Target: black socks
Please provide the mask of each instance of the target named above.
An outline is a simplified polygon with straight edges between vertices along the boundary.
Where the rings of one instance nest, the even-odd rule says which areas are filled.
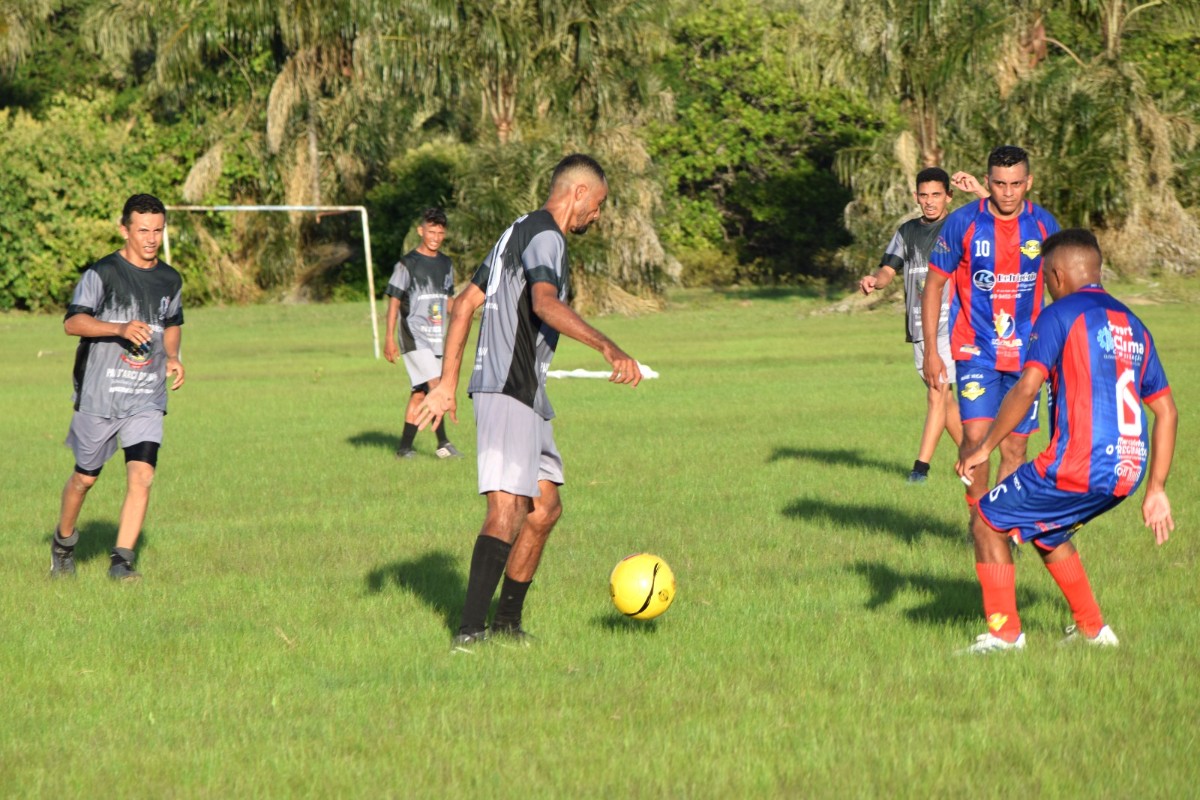
[[[465,602],[459,633],[477,633],[485,629],[487,613],[493,596],[504,572],[512,545],[494,537],[481,534],[477,537],[472,557]]]

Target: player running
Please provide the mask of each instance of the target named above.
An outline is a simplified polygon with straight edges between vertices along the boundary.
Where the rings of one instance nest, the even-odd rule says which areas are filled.
[[[960,457],[980,446],[1004,396],[1020,376],[1032,326],[1041,311],[1044,296],[1041,250],[1043,240],[1060,229],[1050,212],[1024,199],[1033,181],[1026,152],[1017,146],[1000,146],[989,154],[987,183],[991,196],[958,209],[948,216],[932,252],[929,271],[922,296],[923,324],[926,341],[936,336],[937,314],[944,285],[953,280],[957,313],[951,332],[951,352],[956,364],[958,400],[963,429]],[[1038,429],[1037,402],[1033,403],[1029,414],[1000,445],[1000,463],[996,480],[1002,480],[1026,460],[1027,437]],[[932,349],[926,353],[924,375],[930,386],[948,378],[942,357]],[[988,489],[988,469],[976,471],[966,493],[973,521],[977,501]]]
[[[562,460],[555,443],[551,423],[554,413],[545,391],[546,374],[561,333],[600,352],[613,369],[609,381],[636,386],[642,377],[639,364],[567,306],[569,264],[564,232],[583,234],[598,217],[609,188],[602,167],[590,156],[575,154],[565,157],[554,169],[549,197],[542,208],[519,218],[503,233],[466,288],[456,298],[447,335],[440,384],[428,393],[418,412],[419,426],[438,425],[447,412],[456,420],[456,393],[461,361],[475,309],[484,306],[474,367],[467,391],[474,402],[477,427],[479,493],[486,496],[487,514],[474,546],[460,628],[452,643],[452,652],[472,652],[473,647],[489,638],[486,621],[492,598],[503,575],[503,583],[491,633],[511,642],[528,644],[528,636],[521,626],[524,601],[549,535],[563,511],[558,488],[564,483]]]
[[[439,251],[446,235],[447,217],[441,208],[429,208],[424,211],[416,230],[422,242],[397,263],[386,290],[389,297],[386,322],[385,359],[392,364],[401,354],[412,387],[405,413],[402,437],[396,453],[398,459],[414,458],[413,442],[417,432],[416,411],[427,392],[439,382],[443,349],[444,320],[450,312],[454,287],[452,259]],[[440,458],[456,458],[461,454],[447,439],[443,423],[435,428],[438,444],[435,454]],[[399,344],[396,336],[399,320]]]
[[[1015,569],[1006,536],[1017,542],[1032,542],[1069,603],[1075,624],[1067,628],[1066,643],[1082,640],[1098,646],[1117,646],[1118,639],[1103,618],[1072,538],[1085,523],[1122,502],[1150,475],[1142,507],[1144,522],[1161,546],[1175,527],[1165,487],[1175,447],[1177,410],[1152,337],[1141,321],[1101,287],[1101,252],[1094,236],[1086,230],[1068,229],[1044,241],[1045,280],[1055,302],[1042,313],[1032,331],[1024,369],[979,446],[965,452],[955,469],[968,478],[1022,421],[1047,378],[1050,384],[1051,438],[1048,447],[1031,462],[1023,464],[979,501],[975,520],[976,565],[988,627],[964,653],[981,653],[1024,648],[1025,640],[1016,606]],[[1156,419],[1149,441],[1143,418],[1144,402]]]

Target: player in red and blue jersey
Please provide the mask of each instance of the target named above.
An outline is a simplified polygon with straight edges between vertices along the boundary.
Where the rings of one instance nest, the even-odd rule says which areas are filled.
[[[1046,284],[1055,300],[1043,313],[1032,330],[1024,369],[1017,384],[1006,396],[981,446],[963,456],[956,469],[967,478],[1021,421],[1046,379],[1050,381],[1051,439],[1047,449],[997,484],[979,503],[975,525],[976,565],[989,629],[966,652],[988,652],[1025,646],[1015,599],[1015,569],[1006,536],[1019,543],[1032,542],[1067,599],[1075,621],[1065,641],[1085,640],[1095,645],[1116,646],[1119,640],[1104,621],[1071,538],[1085,523],[1122,502],[1149,476],[1142,508],[1144,521],[1162,545],[1174,527],[1165,487],[1175,445],[1177,410],[1151,335],[1139,319],[1100,286],[1101,252],[1094,236],[1086,230],[1070,229],[1051,236],[1044,243]],[[1154,413],[1153,435],[1147,437],[1143,403]]]
[[[963,429],[960,457],[979,446],[1006,393],[1018,381],[1032,328],[1041,310],[1044,295],[1041,252],[1043,240],[1060,229],[1050,212],[1024,199],[1033,182],[1026,151],[1016,146],[1000,146],[989,154],[987,182],[991,196],[950,213],[932,250],[930,267],[922,297],[926,338],[935,334],[934,320],[944,285],[953,281],[951,352],[956,363],[958,400]],[[1000,446],[999,482],[1025,461],[1027,437],[1039,427],[1036,402],[1029,415]],[[975,505],[988,489],[987,469],[979,471],[966,492],[973,526]],[[937,353],[925,358],[924,373],[927,382],[944,381],[946,369]]]

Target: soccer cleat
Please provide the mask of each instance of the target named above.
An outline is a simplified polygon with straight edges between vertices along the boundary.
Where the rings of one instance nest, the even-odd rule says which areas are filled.
[[[956,651],[956,655],[965,655],[976,654],[980,655],[1011,650],[1022,650],[1025,646],[1025,636],[1023,631],[1014,642],[1010,642],[995,636],[989,632],[977,636],[975,642],[967,648]]]
[[[395,452],[395,457],[398,459],[410,459],[415,457],[416,453],[414,449],[410,447],[400,447]]]
[[[121,582],[133,582],[141,579],[141,574],[134,570],[131,557],[125,555],[125,553],[132,555],[132,551],[115,548],[112,552],[111,564],[108,573],[109,578]]]
[[[910,473],[907,479],[907,483],[912,484],[924,484],[928,478],[928,474],[913,470]]]
[[[462,454],[456,449],[452,443],[447,442],[445,445],[439,447],[435,452],[436,456],[440,459],[445,459],[460,458]]]
[[[51,542],[51,550],[52,554],[50,572],[50,578],[75,577],[74,545],[68,546],[60,544],[57,531]],[[67,538],[76,538],[77,542],[77,536]]]
[[[538,639],[523,629],[519,624],[515,625],[497,625],[493,626],[490,639],[502,647],[512,647],[527,648],[532,646]]]
[[[460,633],[453,637],[451,644],[451,654],[474,654],[477,647],[489,641],[487,629],[471,633]]]
[[[1119,641],[1115,634],[1108,625],[1104,625],[1094,637],[1088,637],[1074,625],[1070,625],[1065,630],[1066,636],[1059,642],[1059,646],[1070,646],[1079,641],[1084,641],[1093,646],[1100,647],[1119,647]]]

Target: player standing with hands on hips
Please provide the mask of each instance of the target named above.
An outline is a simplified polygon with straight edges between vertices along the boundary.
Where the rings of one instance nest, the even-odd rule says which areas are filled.
[[[922,321],[922,291],[928,271],[930,254],[948,212],[952,196],[952,184],[983,197],[988,196],[974,177],[964,172],[956,173],[953,179],[941,168],[931,167],[920,171],[916,176],[914,197],[922,216],[904,222],[892,237],[875,273],[861,278],[859,286],[865,296],[888,285],[898,273],[902,273],[906,314],[905,325],[906,341],[913,343],[914,361],[918,375],[924,380],[924,352],[926,343]],[[908,483],[924,483],[927,479],[931,460],[943,430],[949,433],[956,446],[961,443],[962,429],[956,402],[948,388],[956,382],[949,347],[949,310],[950,292],[948,284],[943,291],[937,328],[936,347],[946,365],[946,382],[927,385],[927,411],[917,458],[908,477]]]
[[[952,279],[958,310],[951,333],[951,349],[956,368],[958,400],[963,429],[960,458],[980,445],[1005,395],[1019,378],[1033,325],[1043,306],[1042,242],[1060,227],[1050,212],[1024,199],[1033,181],[1026,152],[1017,146],[1000,146],[989,154],[987,184],[991,196],[955,210],[947,218],[931,253],[930,268],[922,295],[923,325],[927,342],[934,338],[943,287]],[[996,481],[1002,480],[1025,461],[1028,436],[1039,428],[1036,401],[1027,417],[999,445],[1001,457]],[[975,506],[988,488],[988,469],[976,470],[966,492],[974,532]],[[933,348],[926,353],[924,375],[930,386],[947,379],[943,361]]]
[[[642,378],[638,363],[566,305],[570,267],[564,233],[584,234],[598,218],[609,189],[602,167],[588,155],[571,154],[560,161],[552,174],[549,198],[542,208],[518,218],[501,236],[468,285],[455,300],[446,339],[440,384],[429,391],[418,413],[421,428],[438,424],[447,412],[456,423],[456,394],[461,361],[475,310],[483,306],[476,356],[467,394],[474,400],[478,449],[478,490],[486,497],[487,513],[473,550],[460,628],[452,640],[452,652],[468,652],[490,638],[527,645],[530,638],[521,626],[524,601],[550,533],[563,511],[558,488],[564,483],[562,460],[555,444],[551,422],[554,414],[545,390],[546,374],[561,333],[600,352],[613,369],[609,381],[636,386]],[[486,620],[493,595],[503,576],[500,599],[489,637]]]
[[[989,630],[961,653],[984,653],[1024,648],[1025,640],[1016,606],[1015,569],[1006,538],[1033,543],[1068,602],[1075,621],[1062,643],[1084,641],[1097,646],[1118,646],[1116,634],[1105,623],[1072,538],[1085,523],[1122,502],[1149,475],[1141,514],[1161,546],[1175,527],[1165,489],[1175,446],[1178,413],[1152,337],[1141,321],[1101,287],[1101,252],[1094,236],[1084,229],[1069,229],[1050,236],[1043,245],[1045,280],[1054,301],[1040,316],[1031,333],[1024,369],[1017,384],[1008,392],[981,445],[965,452],[955,469],[965,477],[987,464],[991,453],[1022,421],[1045,380],[1050,380],[1052,436],[1047,449],[997,484],[979,503],[975,524],[978,575]],[[1148,438],[1142,403],[1154,413],[1153,433]]]
[[[97,261],[83,273],[67,311],[63,328],[68,335],[80,337],[74,368],[75,409],[66,442],[75,455],[75,467],[62,492],[59,523],[52,541],[51,578],[75,575],[74,550],[80,535],[75,526],[87,494],[119,445],[125,452],[127,487],[108,576],[126,582],[141,577],[132,567],[156,469],[167,403],[167,378],[173,391],[184,384],[184,368],[179,358],[183,317],[180,274],[157,258],[166,223],[166,210],[162,202],[148,194],[130,196],[123,209],[119,229],[126,242],[121,249]]]

